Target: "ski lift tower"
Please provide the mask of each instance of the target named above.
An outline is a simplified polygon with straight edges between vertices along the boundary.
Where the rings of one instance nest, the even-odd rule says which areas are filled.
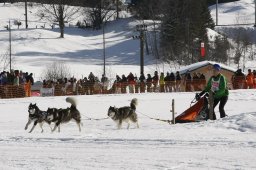
[[[147,30],[147,25],[143,24],[139,24],[141,25],[136,25],[136,30],[141,33],[140,34],[139,36],[133,36],[133,39],[140,39],[140,73],[143,74],[144,74],[144,45],[145,33]]]

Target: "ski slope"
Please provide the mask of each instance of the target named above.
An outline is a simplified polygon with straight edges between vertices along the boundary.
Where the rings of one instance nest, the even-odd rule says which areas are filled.
[[[136,170],[147,169],[156,169],[160,170],[167,169],[250,169],[256,169],[255,159],[256,151],[256,110],[255,106],[256,96],[256,90],[242,90],[231,92],[226,108],[227,118],[198,123],[182,124],[170,125],[167,123],[151,120],[140,113],[146,114],[152,117],[167,119],[171,119],[171,113],[169,112],[171,105],[171,100],[175,98],[177,114],[189,107],[190,103],[195,93],[144,94],[130,95],[114,95],[76,96],[78,103],[78,108],[82,114],[82,118],[83,126],[80,134],[75,122],[61,125],[61,132],[51,133],[48,125],[44,125],[44,133],[42,133],[38,125],[31,134],[24,130],[28,115],[27,108],[30,102],[35,103],[44,111],[49,107],[65,108],[69,106],[65,101],[65,97],[58,97],[14,99],[1,99],[0,106],[2,111],[0,115],[0,169],[8,170],[15,169],[23,170],[44,169],[110,169],[114,170],[125,169],[132,169]],[[117,130],[115,123],[110,119],[99,121],[87,120],[86,117],[103,118],[107,117],[107,109],[111,106],[119,107],[128,105],[133,97],[138,98],[139,104],[137,108],[139,117],[140,128],[138,129],[132,125],[128,131],[124,123],[122,130]],[[216,109],[218,119],[220,114]]]
[[[156,118],[171,119],[170,107],[172,99],[175,99],[177,115],[181,113],[190,106],[190,102],[194,97],[195,93],[141,94],[77,96],[78,108],[82,114],[83,122],[82,132],[78,133],[78,128],[74,122],[61,125],[61,132],[51,133],[48,125],[44,125],[45,132],[41,133],[40,127],[36,127],[33,133],[29,134],[24,128],[28,118],[27,108],[30,102],[35,103],[44,111],[49,107],[65,108],[69,106],[65,101],[65,97],[36,97],[20,99],[0,99],[0,169],[7,170],[32,170],[36,169],[43,170],[95,169],[112,170],[129,169],[139,170],[158,169],[156,170],[185,169],[201,170],[210,169],[256,169],[255,159],[256,151],[256,110],[255,106],[256,96],[255,90],[237,90],[230,93],[229,100],[226,106],[227,118],[198,123],[173,125],[149,119],[141,114],[142,113]],[[50,29],[49,24],[44,30],[39,26],[35,28],[37,22],[33,22],[29,29],[12,27],[13,58],[14,58],[13,68],[34,73],[36,79],[39,79],[45,67],[55,61],[64,61],[71,68],[72,74],[76,77],[88,76],[91,71],[100,76],[103,70],[102,31],[82,30],[75,28],[65,28],[65,39],[59,39],[58,29]],[[138,34],[133,30],[139,22],[131,18],[127,18],[118,21],[114,21],[106,26],[106,51],[107,75],[124,74],[131,72],[139,74],[139,41],[131,39],[131,35]],[[108,106],[115,106],[119,107],[129,105],[131,99],[136,97],[139,101],[138,110],[140,128],[138,129],[131,125],[131,129],[127,130],[124,123],[122,130],[117,130],[115,123],[110,119],[99,121],[86,120],[86,117],[99,118],[106,118]],[[23,8],[11,5],[0,4],[0,54],[5,53],[8,48],[8,33],[4,27],[8,23],[9,18],[22,20],[24,12]],[[253,7],[249,0],[242,0],[235,3],[223,4],[220,13],[220,24],[231,23],[235,20],[236,10],[228,10],[237,3],[240,9],[247,8],[241,12],[250,18],[249,23],[253,20]],[[153,73],[156,68],[166,71],[174,69],[164,65],[155,65],[156,61],[150,56],[145,56],[145,73]],[[29,20],[37,21],[39,19],[34,15],[34,10],[30,8]],[[254,62],[250,62],[250,66],[256,65]],[[220,113],[216,110],[218,119]],[[214,17],[214,8],[211,13]]]
[[[65,32],[65,39],[58,38],[60,34],[58,28],[51,29],[51,22],[39,19],[37,12],[40,7],[36,6],[28,8],[29,30],[24,29],[24,5],[20,3],[13,5],[9,4],[0,4],[0,56],[4,54],[8,55],[9,41],[9,34],[5,27],[8,23],[10,18],[12,27],[12,60],[13,58],[12,68],[33,73],[36,80],[41,80],[47,66],[56,61],[63,61],[70,69],[71,75],[79,79],[89,75],[90,72],[94,72],[97,76],[101,77],[103,70],[103,39],[102,30],[94,31],[90,29],[80,29],[72,27],[66,27]],[[116,74],[123,74],[127,75],[131,72],[138,75],[140,74],[140,49],[139,40],[132,39],[132,36],[140,34],[136,30],[136,25],[143,23],[130,17],[126,12],[123,16],[124,18],[117,21],[111,21],[107,23],[105,32],[106,42],[106,71],[109,78],[114,78]],[[254,23],[254,5],[252,0],[242,0],[236,2],[219,4],[219,24],[236,24],[238,19],[241,23],[246,17],[246,23]],[[152,74],[155,70],[167,72],[168,71],[175,71],[179,69],[178,65],[161,64],[161,61],[156,60],[150,55],[145,55],[145,73]],[[14,20],[18,20],[22,22],[20,29],[15,25],[12,24]],[[252,68],[255,62],[250,61],[245,64],[246,68]],[[213,19],[215,19],[215,6],[211,6],[210,8]],[[84,18],[80,15],[70,24],[75,24],[79,20]],[[210,32],[210,34],[214,40],[215,33]],[[4,68],[1,62],[0,69]],[[45,29],[40,27],[45,25]],[[236,66],[231,63],[232,67]],[[252,35],[254,37],[255,31]],[[6,69],[9,70],[8,66]]]

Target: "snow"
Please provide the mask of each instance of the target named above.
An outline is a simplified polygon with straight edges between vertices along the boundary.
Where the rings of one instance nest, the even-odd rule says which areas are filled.
[[[255,18],[254,20],[255,13],[254,0],[240,0],[238,1],[227,3],[219,3],[218,8],[219,13],[218,16],[218,25],[238,24],[251,24],[252,27],[255,23]],[[212,17],[216,23],[216,5],[214,5],[210,7]]]
[[[177,115],[181,113],[188,108],[195,95],[194,93],[166,93],[111,95],[76,96],[78,103],[78,108],[81,112],[83,125],[82,132],[78,131],[77,125],[73,122],[61,125],[61,132],[51,133],[47,124],[43,125],[46,132],[42,133],[38,125],[31,134],[24,130],[28,117],[27,107],[31,103],[36,103],[43,111],[49,107],[64,108],[70,106],[65,101],[65,97],[36,97],[17,99],[0,99],[0,169],[21,170],[47,169],[51,170],[82,169],[141,169],[242,169],[256,169],[255,161],[256,149],[256,111],[255,107],[256,95],[256,90],[238,90],[230,92],[229,100],[225,108],[228,115],[225,119],[219,119],[218,107],[216,108],[217,120],[197,123],[170,125],[166,123],[149,119],[141,113],[157,118],[166,119],[171,119],[171,100],[175,98],[175,103]],[[75,28],[67,28],[65,38],[59,39],[58,29],[50,29],[49,25],[44,29],[35,29],[36,21],[29,30],[12,28],[13,45],[14,69],[21,69],[35,74],[39,80],[43,69],[54,61],[64,61],[71,67],[73,75],[79,77],[86,76],[92,71],[98,75],[102,74],[102,53],[102,31],[82,30]],[[139,22],[131,18],[127,18],[118,21],[114,21],[106,26],[106,33],[107,49],[106,54],[108,74],[126,74],[131,72],[139,74],[139,41],[131,39],[132,35],[138,35],[134,28]],[[117,130],[115,123],[110,119],[98,121],[87,120],[86,117],[99,118],[106,118],[109,106],[128,106],[132,98],[138,98],[139,104],[137,108],[140,126],[138,130],[133,124],[128,131],[124,123],[122,130]],[[8,33],[4,27],[10,18],[22,20],[24,12],[23,8],[8,4],[4,6],[0,3],[0,54],[4,54],[8,46]],[[248,22],[252,22],[253,7],[249,0],[244,0],[234,3],[220,4],[220,24],[233,23],[237,7],[229,9],[235,5],[243,7],[240,13],[251,18]],[[155,60],[149,56],[145,56],[145,72],[153,73],[155,69],[161,67],[155,65]],[[29,15],[30,20],[34,21],[39,20],[35,15]],[[252,61],[250,66],[256,65]],[[203,63],[193,65],[197,66]]]
[[[209,65],[209,64],[212,65],[216,64],[218,62],[208,61],[201,61],[203,62],[198,62],[190,65],[181,67],[180,70],[180,74],[183,74],[187,72],[188,71],[192,71],[198,68],[200,68],[204,66]],[[233,68],[223,64],[218,63],[221,67],[221,68],[235,72],[237,70]]]
[[[116,95],[75,96],[78,101],[78,108],[82,114],[82,118],[83,126],[80,134],[78,128],[74,122],[61,125],[61,132],[51,133],[48,125],[44,125],[45,132],[42,134],[38,125],[31,134],[24,130],[28,115],[27,108],[30,102],[35,103],[44,111],[49,107],[65,108],[69,106],[65,101],[65,97],[41,97],[18,99],[2,99],[0,104],[2,112],[0,116],[0,169],[104,169],[221,169],[255,169],[256,139],[256,110],[254,106],[256,95],[255,90],[240,90],[231,92],[226,108],[228,117],[219,120],[219,113],[216,109],[218,120],[198,123],[169,125],[168,123],[161,122],[149,119],[141,114],[142,113],[153,117],[165,119],[171,119],[171,113],[169,112],[171,105],[171,100],[175,99],[177,115],[189,107],[191,101],[194,97],[194,93],[187,93]],[[105,118],[107,115],[107,110],[109,106],[114,106],[119,107],[129,105],[131,98],[138,98],[139,104],[137,108],[139,117],[140,128],[138,130],[133,124],[128,131],[124,123],[122,130],[117,130],[116,124],[110,119],[99,121],[95,121],[87,120],[86,117],[99,118]]]

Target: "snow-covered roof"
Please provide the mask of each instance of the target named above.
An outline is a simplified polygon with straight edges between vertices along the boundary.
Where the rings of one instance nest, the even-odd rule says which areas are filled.
[[[208,65],[212,65],[217,64],[215,63],[217,62],[209,61],[203,61],[201,62],[195,63],[187,66],[181,67],[180,71],[179,69],[180,74],[183,74],[187,72],[188,71],[193,71],[197,69],[201,68]],[[229,71],[234,72],[237,70],[233,68],[223,64],[219,63],[216,63],[218,64],[222,67],[221,68]]]

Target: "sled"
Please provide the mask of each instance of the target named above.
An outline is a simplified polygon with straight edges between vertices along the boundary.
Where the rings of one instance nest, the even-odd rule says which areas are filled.
[[[193,105],[178,116],[175,118],[175,122],[178,123],[185,123],[196,122],[205,121],[209,119],[209,108],[208,95],[204,95],[197,101],[195,101],[195,99],[190,103],[195,105]]]

